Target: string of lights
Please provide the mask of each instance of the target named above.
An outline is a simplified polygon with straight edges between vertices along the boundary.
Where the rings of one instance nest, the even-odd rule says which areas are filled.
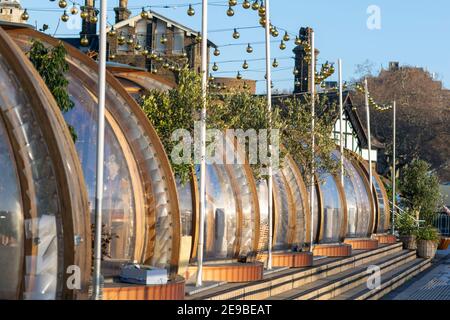
[[[370,92],[368,92],[367,95],[368,95],[369,105],[375,109],[376,110],[382,112],[390,110],[394,107],[390,104],[386,105],[376,103],[374,99],[370,94]],[[366,93],[364,86],[358,83],[356,83],[355,86],[355,90],[363,94],[367,94]]]
[[[156,51],[146,46],[141,44],[139,39],[147,33],[135,33],[131,35],[119,33],[114,29],[114,25],[110,26],[108,34],[113,37],[117,36],[118,45],[128,45],[130,49],[142,54],[155,62],[160,63],[162,68],[174,71],[180,71],[183,63],[188,61],[184,48],[180,55],[187,60],[180,64],[178,61],[173,61],[172,57]],[[265,28],[266,22],[264,0],[246,0],[240,1],[234,0],[209,2],[209,6],[228,7],[225,14],[229,17],[233,17],[239,4],[245,11],[255,11],[259,17],[259,25],[247,26],[210,30],[210,33],[232,32],[232,39],[237,40],[241,38],[241,31]],[[25,9],[22,15],[22,20],[27,21],[29,17],[28,11],[45,12],[54,12],[64,9],[59,21],[68,22],[70,15],[77,16],[92,23],[98,23],[98,9],[94,7],[87,7],[77,1],[58,0],[58,8],[33,8]],[[311,47],[307,40],[302,40],[294,33],[270,23],[270,33],[273,38],[277,38],[283,33],[281,40],[272,40],[271,43],[279,43],[279,49],[282,51],[287,49],[289,43],[293,43],[296,47],[302,45],[306,53],[304,59],[306,63],[311,63]],[[149,19],[153,8],[166,9],[186,9],[186,14],[191,17],[196,14],[195,7],[202,5],[202,2],[188,2],[179,4],[151,5],[131,7],[127,9],[136,10],[141,9],[141,18]],[[237,72],[236,79],[242,79],[241,72],[264,72],[261,70],[249,69],[249,62],[265,61],[265,58],[257,58],[253,59],[217,61],[210,64],[212,71],[224,74],[236,71],[219,71],[219,64],[242,63],[242,70]],[[251,42],[226,43],[216,47],[213,53],[217,58],[221,53],[219,48],[239,46],[246,46],[245,50],[249,54],[254,52],[253,46],[266,44],[262,41]],[[325,88],[325,82],[334,72],[334,66],[326,61],[322,66],[320,71],[316,73],[316,83]],[[168,42],[168,37],[175,37],[178,33],[184,35],[186,31],[182,30],[160,34],[155,37],[162,45]],[[286,60],[294,60],[296,57],[274,57],[271,66],[281,72],[292,68],[279,68],[279,61]],[[83,34],[79,42],[83,46],[88,46],[91,37],[97,34]],[[194,33],[196,42],[200,43],[202,37],[200,33]],[[62,34],[59,36],[77,36],[80,34]],[[157,73],[156,67],[152,67],[151,72]],[[111,54],[110,59],[114,61],[115,55]],[[298,70],[294,69],[293,74],[298,75]],[[110,12],[115,8],[108,8]],[[58,34],[56,29],[54,36]],[[279,82],[286,80],[275,80]],[[69,2],[72,7],[69,9]]]

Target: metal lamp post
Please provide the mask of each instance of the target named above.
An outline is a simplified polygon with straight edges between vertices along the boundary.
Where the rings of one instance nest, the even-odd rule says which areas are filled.
[[[372,172],[371,147],[371,137],[370,116],[369,96],[368,87],[368,82],[366,77],[364,81],[365,91],[365,100],[367,125],[367,129],[368,151],[369,173],[369,180],[370,192],[372,199],[373,197],[373,183]]]
[[[342,61],[340,58],[338,61],[338,67],[339,89],[339,108],[340,116],[339,120],[340,124],[340,170],[342,187],[344,188],[344,146],[343,127],[343,88],[342,67]]]
[[[104,150],[105,109],[106,72],[106,46],[107,5],[107,0],[101,0],[100,5],[100,11],[99,15],[100,19],[99,44],[99,61],[98,96],[98,120],[97,143],[96,166],[96,185],[95,208],[95,228],[94,251],[93,293],[92,299],[100,300],[102,295],[101,288],[101,283],[102,279],[101,272],[102,244],[101,240],[102,234],[102,209],[103,187]]]
[[[201,155],[200,172],[200,208],[199,231],[198,251],[197,258],[198,268],[196,282],[196,286],[198,287],[202,286],[203,256],[204,230],[204,224],[206,212],[206,105],[208,73],[208,64],[207,66],[208,50],[207,44],[208,38],[208,0],[202,0],[202,45],[201,49],[202,59],[201,64],[202,86],[202,100],[201,123],[201,147],[200,151]]]
[[[271,112],[272,108],[271,67],[270,28],[270,0],[265,1],[266,14],[265,37],[266,61],[266,79],[267,101],[267,108],[269,113]],[[268,171],[268,222],[269,226],[268,245],[268,254],[267,269],[270,270],[272,269],[272,249],[273,223],[272,219],[273,209],[273,199],[272,195],[273,191],[273,184],[271,156]],[[269,143],[269,150],[271,151],[272,147]]]
[[[393,156],[392,183],[392,234],[395,234],[395,223],[396,201],[396,150],[396,101],[394,101],[392,106],[393,110]]]
[[[310,251],[313,252],[314,232],[314,195],[315,181],[314,177],[315,173],[315,163],[314,165],[315,157],[315,63],[316,65],[315,56],[315,43],[314,32],[315,31],[311,30],[310,38],[311,42],[311,113],[312,117],[311,124],[311,143],[312,161],[311,165],[310,192],[310,212],[311,216],[310,237]]]

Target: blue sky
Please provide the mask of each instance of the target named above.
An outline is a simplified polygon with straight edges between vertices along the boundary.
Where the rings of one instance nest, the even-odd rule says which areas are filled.
[[[373,0],[369,1],[363,0],[271,0],[271,22],[281,30],[287,30],[293,37],[302,26],[312,26],[316,32],[316,46],[320,50],[319,63],[336,61],[339,57],[343,59],[344,67],[344,79],[349,80],[355,76],[355,66],[367,60],[371,61],[377,70],[388,65],[389,61],[398,61],[403,65],[421,66],[433,73],[444,82],[445,87],[450,88],[450,41],[448,37],[450,33],[450,20],[447,15],[450,10],[450,1],[446,0]],[[255,43],[253,55],[245,52],[246,45],[238,46],[222,46],[227,44],[264,42],[264,30],[260,28],[239,30],[241,37],[238,41],[232,38],[232,31],[216,32],[225,29],[258,26],[259,17],[253,10],[244,10],[239,4],[235,9],[235,16],[230,18],[226,14],[228,0],[210,0],[209,17],[210,40],[221,46],[221,56],[212,58],[212,62],[217,62],[220,68],[218,76],[234,76],[239,69],[245,77],[257,80],[264,79],[264,61],[249,62],[251,71],[243,72],[241,67],[243,59],[256,59],[264,57],[264,45]],[[185,6],[190,0],[129,0],[129,5],[134,14],[138,14],[143,6],[154,6],[152,10],[199,31],[201,24],[201,6],[195,5],[196,15],[192,17],[187,16]],[[58,8],[58,1],[52,2],[45,0],[21,0],[22,5],[27,8],[31,16],[28,23],[41,25],[45,23],[50,25],[49,33],[54,33],[63,10]],[[294,44],[290,41],[286,50],[282,51],[278,48],[281,35],[272,46],[272,56],[279,59],[280,66],[274,70],[273,76],[275,88],[279,90],[289,90],[293,88],[293,68],[292,51]],[[370,5],[379,6],[381,29],[370,30],[366,25],[370,15],[366,11]],[[70,27],[61,22],[56,34],[60,36],[79,33],[75,19]],[[119,0],[108,0],[108,20],[114,22],[114,13],[112,9],[118,5]],[[265,84],[260,80],[257,91],[263,92]],[[161,8],[162,5],[178,5],[178,8]],[[240,60],[235,63],[222,63],[231,60]],[[202,1],[191,0],[194,5]]]

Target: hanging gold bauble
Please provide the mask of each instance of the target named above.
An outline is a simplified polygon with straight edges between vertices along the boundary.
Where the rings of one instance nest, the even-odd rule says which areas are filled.
[[[129,37],[126,42],[128,45],[133,45],[134,41],[133,38]]]
[[[64,0],[60,0],[59,3],[59,7],[62,8],[66,8],[67,6],[67,2]]]
[[[113,60],[117,57],[113,54],[112,54],[109,56],[109,60]]]
[[[169,70],[173,72],[174,70],[175,72],[176,67],[174,65],[170,65]]]
[[[240,37],[240,33],[236,30],[238,29],[234,29],[233,36],[234,39],[239,39]]]
[[[86,35],[85,35],[81,38],[80,43],[80,45],[84,47],[87,47],[89,45],[89,41]]]
[[[242,78],[242,76],[240,72],[238,71],[236,78],[237,80],[241,80]]]
[[[25,9],[21,16],[21,20],[26,21],[29,19],[29,15],[27,11],[27,9]]]
[[[266,24],[266,19],[265,18],[261,18],[259,21],[260,25],[265,28]]]
[[[230,6],[228,10],[227,11],[227,16],[231,17],[234,16],[234,11],[231,6]]]
[[[213,51],[214,56],[219,56],[220,54],[220,50],[217,48],[215,48],[214,53]]]
[[[242,68],[246,70],[247,68],[248,70],[249,66],[247,62],[247,60],[245,60],[242,66]]]
[[[219,70],[219,68],[216,62],[215,61],[212,68],[213,72],[214,70],[215,72]]]
[[[94,23],[93,24],[97,23],[98,19],[96,15],[92,15],[90,18],[90,23]]]
[[[298,69],[294,69],[293,73],[294,75],[298,75],[299,73]]]
[[[249,0],[244,0],[243,4],[242,2],[242,6],[244,9],[248,9],[251,8],[251,4]]]
[[[168,41],[167,36],[166,38],[165,34],[162,34],[161,38],[160,39],[160,43],[162,44],[166,44]]]
[[[195,11],[191,4],[189,4],[189,7],[187,11],[188,16],[193,16],[195,15]]]
[[[285,50],[286,49],[286,45],[284,41],[285,40],[281,40],[280,46],[279,46],[281,50]]]
[[[248,84],[244,82],[243,88],[244,90],[248,90],[249,88]]]
[[[295,44],[295,45],[299,46],[302,45],[302,40],[297,36],[296,35]]]
[[[198,34],[195,39],[196,42],[199,43],[202,41],[202,36],[199,34]]]
[[[214,76],[210,73],[209,77],[209,81],[211,82],[215,80]]]
[[[258,2],[258,0],[255,0],[252,5],[252,9],[256,11],[257,10],[259,10],[260,6]]]
[[[237,0],[229,0],[228,3],[229,1],[229,6],[235,6],[239,3],[238,2]]]
[[[156,59],[157,62],[162,62],[164,60],[162,56],[160,55],[162,54],[159,54]]]
[[[152,68],[151,73],[153,74],[157,74],[158,73],[158,69],[154,68]]]
[[[260,16],[265,16],[266,12],[266,9],[262,0],[261,3],[259,7],[258,12]]]
[[[78,8],[74,5],[73,5],[70,11],[72,15],[74,15],[78,14]]]
[[[139,42],[137,42],[134,48],[136,51],[142,50],[141,49],[142,47]]]
[[[274,59],[273,63],[272,64],[273,67],[276,68],[279,66],[277,59]]]
[[[141,15],[140,13],[142,19],[148,19],[149,16],[147,10],[146,12],[144,7],[143,6],[141,13]]]
[[[249,53],[252,53],[253,52],[253,48],[251,47],[250,43],[249,43],[246,50],[248,54]]]
[[[170,65],[169,64],[166,60],[162,65],[162,66],[164,69],[168,69]]]
[[[114,25],[108,33],[108,36],[112,37],[116,36],[117,33],[114,27]]]
[[[141,54],[142,52],[142,55],[146,56],[150,53],[149,52],[147,49],[143,49],[145,50],[142,50]]]
[[[279,33],[276,27],[273,27],[272,36],[274,37],[278,37],[279,35]]]
[[[87,11],[83,10],[82,10],[80,14],[80,16],[82,19],[86,19],[89,15]]]
[[[61,19],[63,22],[67,22],[69,19],[69,15],[68,17],[67,13],[65,9],[64,12],[62,16],[61,15]]]
[[[286,31],[283,37],[283,40],[286,42],[290,41],[290,37],[287,31]]]

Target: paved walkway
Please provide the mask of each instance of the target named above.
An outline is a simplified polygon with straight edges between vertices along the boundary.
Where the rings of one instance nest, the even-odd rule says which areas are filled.
[[[409,281],[384,297],[383,300],[450,300],[450,249],[437,252],[436,259],[430,269]]]

